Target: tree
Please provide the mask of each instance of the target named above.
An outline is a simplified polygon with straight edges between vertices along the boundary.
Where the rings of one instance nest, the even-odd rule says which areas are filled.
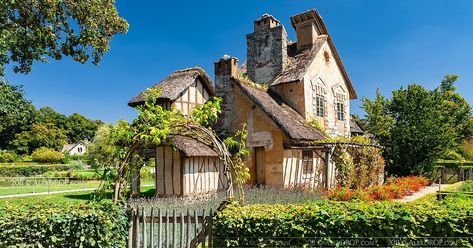
[[[94,64],[98,64],[105,52],[109,51],[109,42],[114,35],[126,33],[128,29],[128,22],[118,15],[114,0],[88,1],[64,0],[28,0],[5,0],[0,3],[0,37],[0,75],[4,74],[5,65],[14,62],[13,71],[23,73],[27,73],[31,70],[33,61],[46,61],[46,56],[59,60],[64,56],[69,56],[82,64],[92,58]]]
[[[16,149],[18,153],[25,154],[31,154],[35,150],[42,147],[49,148],[60,151],[65,144],[67,144],[67,137],[65,131],[57,128],[51,125],[39,124],[33,124],[30,130],[24,131],[15,135],[15,140],[11,143]]]
[[[67,116],[57,112],[53,109],[50,107],[46,106],[41,108],[37,111],[35,113],[35,122],[40,124],[51,125],[59,129],[65,130],[67,129],[69,120]]]
[[[73,113],[68,119],[66,128],[68,137],[70,143],[75,143],[84,140],[85,138],[90,139],[94,138],[95,133],[100,125],[103,124],[101,121],[96,121],[90,120],[83,116],[77,113]]]
[[[417,84],[412,84],[407,87],[394,91],[391,99],[384,98],[378,91],[374,100],[363,99],[363,107],[366,113],[365,117],[368,123],[368,131],[375,135],[381,145],[385,146],[384,154],[386,158],[387,170],[390,174],[401,175],[417,174],[429,176],[433,176],[435,172],[434,164],[437,159],[441,158],[462,144],[466,137],[471,136],[473,126],[470,119],[471,113],[471,107],[455,90],[453,86],[458,77],[449,75],[444,78],[439,88],[432,90],[428,90]]]
[[[24,93],[21,86],[15,86],[10,84],[3,79],[0,79],[0,150],[10,148],[9,146],[10,142],[14,139],[16,134],[28,129],[33,121],[34,113],[34,108],[30,101],[24,98]]]

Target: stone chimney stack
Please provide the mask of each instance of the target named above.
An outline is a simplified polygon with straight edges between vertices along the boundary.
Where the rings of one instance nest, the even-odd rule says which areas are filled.
[[[297,38],[297,49],[300,50],[312,47],[316,40],[319,35],[323,34],[323,30],[321,30],[319,25],[317,25],[317,21],[320,17],[315,10],[311,10],[291,17],[291,22],[296,32]]]
[[[247,41],[247,72],[250,79],[256,83],[270,83],[274,80],[276,76],[280,74],[285,67],[287,60],[287,34],[284,28],[277,19],[268,14],[264,14],[263,16],[254,22],[254,32],[246,35]]]
[[[222,98],[221,109],[221,113],[218,118],[217,129],[218,131],[223,132],[230,130],[232,121],[233,111],[233,100],[232,83],[231,78],[238,76],[238,58],[225,55],[218,61],[214,62],[215,80],[215,85],[216,95]]]

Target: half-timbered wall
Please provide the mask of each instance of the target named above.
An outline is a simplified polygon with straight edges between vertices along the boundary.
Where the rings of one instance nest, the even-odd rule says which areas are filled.
[[[157,147],[156,150],[156,192],[160,195],[181,195],[183,196],[210,193],[225,189],[227,185],[227,181],[224,172],[224,166],[222,161],[217,157],[186,157],[180,152],[169,147]]]
[[[174,150],[170,147],[156,147],[156,168],[155,170],[156,174],[155,178],[156,182],[156,192],[160,195],[182,195],[181,159],[181,154],[178,150]]]
[[[181,93],[179,98],[174,101],[173,106],[181,111],[184,115],[188,115],[192,113],[192,110],[195,106],[203,104],[210,98],[209,94],[202,83],[198,77],[195,82],[191,85],[186,90]]]
[[[224,166],[222,161],[217,157],[189,157],[184,159],[183,178],[183,183],[184,195],[190,195],[203,194],[210,193],[225,189],[227,185],[227,181],[224,172]]]
[[[302,149],[284,149],[283,169],[284,187],[289,188],[295,187],[314,188],[320,186],[324,179],[325,172],[324,171],[324,167],[320,158],[310,149],[311,158],[305,157]]]

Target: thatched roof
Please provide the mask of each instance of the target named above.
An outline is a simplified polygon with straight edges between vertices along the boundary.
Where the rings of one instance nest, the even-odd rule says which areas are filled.
[[[275,93],[270,90],[261,89],[254,86],[249,82],[239,79],[233,78],[233,83],[240,88],[242,92],[262,110],[291,140],[292,142],[303,141],[311,141],[323,139],[324,135],[319,131],[309,125],[305,119],[293,109],[289,106]]]
[[[150,88],[157,88],[161,89],[161,94],[158,100],[169,101],[173,101],[179,98],[180,94],[186,90],[190,85],[194,83],[197,78],[200,78],[204,86],[209,93],[209,95],[215,95],[215,91],[211,80],[204,70],[199,67],[192,68],[181,70],[176,71],[166,78]],[[131,99],[128,105],[134,107],[138,105],[142,104],[146,101],[145,90],[139,94]]]
[[[193,138],[184,136],[177,135],[170,138],[170,141],[175,145],[177,149],[181,151],[188,157],[201,157],[199,156],[205,157],[203,156],[212,157],[217,157],[218,155],[212,148],[201,142]]]
[[[311,49],[307,49],[293,56],[288,56],[288,63],[285,68],[272,83],[271,86],[274,86],[287,83],[296,82],[301,81],[315,58],[317,54],[326,40],[326,36],[322,36],[317,39],[315,44]],[[294,43],[292,46],[296,45]]]
[[[271,86],[275,86],[280,84],[296,82],[300,81],[307,70],[310,63],[306,63],[314,60],[320,50],[321,42],[326,40],[333,54],[334,59],[339,67],[343,77],[347,84],[348,90],[350,95],[350,99],[356,99],[357,97],[355,90],[343,64],[326,26],[322,18],[318,12],[313,9],[308,11],[291,17],[291,22],[294,28],[298,23],[306,21],[310,19],[315,20],[317,31],[320,35],[317,40],[313,48],[308,51],[302,51],[302,54],[298,55],[293,55],[289,54],[288,63],[286,68],[274,81]],[[288,51],[290,50],[288,46]]]
[[[360,127],[362,126],[359,126],[354,117],[354,116],[351,115],[350,118],[350,132],[353,134],[363,134],[366,132]]]

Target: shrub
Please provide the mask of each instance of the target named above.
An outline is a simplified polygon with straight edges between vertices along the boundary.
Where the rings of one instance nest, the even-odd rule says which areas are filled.
[[[62,153],[48,148],[43,147],[34,151],[32,154],[33,161],[43,163],[56,163],[63,162],[66,156]]]
[[[89,204],[60,206],[43,204],[32,206],[27,206],[7,205],[0,208],[0,247],[125,247],[127,239],[129,225],[127,212],[122,208],[108,204],[103,204],[91,203]]]
[[[371,186],[364,189],[359,188],[355,190],[345,187],[341,187],[334,189],[328,191],[323,194],[328,199],[337,201],[358,200],[368,201],[375,200],[386,200],[399,199],[418,191],[423,187],[429,185],[429,181],[426,177],[410,176],[408,177],[392,178],[388,178],[384,185]]]
[[[0,163],[7,163],[14,162],[17,156],[14,152],[10,151],[0,151]]]
[[[344,244],[338,237],[365,238],[375,243],[369,246],[397,246],[391,241],[382,237],[403,237],[407,238],[424,237],[465,237],[458,246],[473,245],[473,240],[467,238],[473,236],[473,216],[470,211],[473,207],[473,201],[454,201],[417,204],[408,204],[389,202],[334,202],[318,201],[304,204],[288,205],[250,205],[244,206],[230,205],[216,215],[213,227],[215,246],[220,247],[226,246],[241,247],[249,246],[254,247],[295,247],[312,246],[355,246]],[[427,244],[423,246],[432,246]]]
[[[17,165],[13,166],[9,165],[0,165],[0,176],[13,177],[23,177],[36,176],[41,175],[49,171],[64,171],[82,169],[82,165]]]

